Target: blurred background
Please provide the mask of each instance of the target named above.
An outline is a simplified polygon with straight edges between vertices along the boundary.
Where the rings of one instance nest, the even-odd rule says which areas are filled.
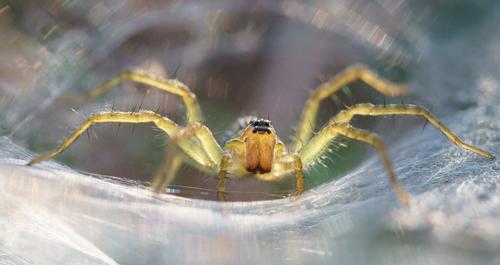
[[[176,78],[185,83],[199,96],[207,123],[221,143],[228,139],[227,131],[240,115],[255,115],[271,119],[280,136],[285,142],[289,141],[306,100],[314,88],[351,64],[363,62],[394,82],[407,82],[407,68],[415,63],[428,38],[417,26],[421,19],[408,3],[345,1],[317,3],[313,5],[292,1],[247,3],[243,1],[203,2],[191,1],[100,1],[80,3],[76,1],[18,1],[4,6],[5,48],[9,55],[5,65],[4,127],[13,140],[31,150],[42,153],[54,148],[90,114],[109,109],[127,111],[154,110],[182,124],[186,114],[180,98],[146,87],[126,82],[95,100],[62,102],[55,99],[61,95],[81,95],[124,70],[136,70],[164,78]],[[83,171],[149,182],[162,165],[165,142],[164,134],[150,125],[123,125],[113,124],[94,127],[57,160]],[[334,114],[347,106],[362,102],[382,103],[387,101],[362,84],[354,84],[323,103],[317,129]],[[308,186],[316,186],[340,174],[362,160],[366,150],[354,144],[347,150],[336,150],[326,166],[315,167],[310,174]],[[250,179],[239,183],[229,182],[228,191],[258,191],[284,196],[293,188],[293,178],[277,183],[263,183]],[[185,166],[171,187],[180,186],[214,189],[217,180],[202,175]],[[232,199],[239,200],[267,199],[265,194],[245,195],[241,193]],[[371,120],[359,121],[361,127],[370,128],[375,122]],[[191,190],[179,188],[176,192],[182,195]],[[192,191],[185,196],[200,196],[198,191]],[[206,199],[215,199],[213,192],[208,192]]]
[[[359,81],[351,84],[321,105],[318,127],[340,110],[357,103],[412,103],[427,107],[467,141],[494,152],[498,151],[498,74],[500,55],[497,24],[500,20],[500,5],[494,1],[331,0],[327,1],[163,1],[156,0],[33,1],[0,1],[0,133],[5,136],[1,148],[5,157],[12,157],[18,145],[39,154],[53,149],[92,113],[106,110],[135,111],[142,109],[158,112],[181,124],[185,123],[185,110],[180,98],[127,81],[92,101],[61,101],[57,98],[64,95],[81,95],[125,70],[141,71],[162,78],[175,78],[187,84],[198,97],[208,126],[221,143],[228,138],[228,129],[240,115],[255,115],[270,119],[282,140],[288,143],[310,92],[327,79],[354,63],[364,63],[390,81],[409,84],[409,97],[387,99]],[[217,256],[218,264],[233,264],[237,261],[256,261],[273,265],[280,257],[294,264],[331,264],[332,259],[354,264],[367,264],[369,257],[352,258],[330,249],[360,249],[376,255],[380,264],[445,264],[450,261],[459,264],[494,264],[498,259],[498,232],[483,228],[498,221],[499,203],[488,205],[487,222],[481,218],[480,233],[472,235],[482,243],[468,243],[464,246],[433,245],[442,252],[419,247],[436,239],[436,235],[420,230],[433,228],[427,205],[390,213],[382,206],[393,205],[395,199],[371,147],[340,139],[324,164],[308,170],[305,188],[313,191],[300,202],[234,204],[228,208],[208,202],[180,201],[199,210],[205,208],[224,215],[249,213],[265,218],[280,208],[311,210],[277,218],[270,229],[260,219],[247,221],[260,227],[254,238],[241,230],[238,217],[228,224],[220,216],[194,228],[186,224],[178,230],[191,233],[191,239],[199,243],[190,254],[180,248],[193,242],[175,233],[168,238],[178,238],[177,248],[161,240],[153,248],[146,243],[153,232],[134,219],[125,236],[141,237],[134,249],[144,254],[132,258],[114,245],[96,246],[117,263],[134,264],[176,260],[185,263],[203,263]],[[495,187],[499,169],[498,161],[492,164],[456,148],[418,118],[356,118],[354,125],[380,133],[390,149],[396,171],[410,192],[421,195],[436,188],[473,181],[476,175]],[[96,125],[55,160],[68,167],[53,166],[65,173],[69,169],[83,172],[85,178],[105,179],[143,189],[162,165],[166,141],[164,134],[150,125]],[[250,179],[229,181],[227,199],[231,201],[278,200],[294,190],[293,177],[273,184]],[[216,200],[216,179],[185,165],[167,192],[193,199]],[[282,255],[262,254],[251,247],[265,239]],[[209,241],[234,252],[222,258],[202,247]],[[383,228],[358,231],[350,233],[371,218]],[[477,223],[471,221],[459,226],[451,238]],[[233,230],[241,231],[231,238],[210,238]],[[393,220],[409,233],[393,233]],[[488,186],[490,199],[498,198],[496,189]],[[168,196],[165,208],[180,202]],[[173,248],[167,254],[157,254],[166,245]],[[439,206],[440,198],[431,197],[427,202]],[[412,242],[406,250],[397,247],[402,242]],[[23,151],[20,159],[28,160],[31,154]],[[342,216],[351,215],[347,229]],[[138,222],[142,233],[132,232]],[[285,225],[296,221],[300,224],[291,228]],[[383,258],[390,249],[396,254]],[[107,227],[115,219],[104,219]],[[245,242],[231,248],[231,242]],[[337,197],[324,198],[334,191]],[[102,236],[94,232],[92,241]],[[96,263],[112,263],[99,258]],[[347,241],[334,241],[344,235]],[[273,233],[270,238],[258,233]],[[335,213],[336,220],[325,217]],[[389,202],[379,196],[391,196]],[[312,218],[301,223],[305,215]],[[206,228],[213,222],[217,227]],[[9,176],[9,170],[0,173]]]

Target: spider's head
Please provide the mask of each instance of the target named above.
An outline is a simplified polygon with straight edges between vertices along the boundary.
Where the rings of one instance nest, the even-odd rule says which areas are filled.
[[[272,130],[271,132],[272,127],[271,123],[269,120],[261,119],[255,119],[257,120],[253,120],[249,121],[249,126],[253,127],[252,128],[252,133],[254,133],[265,134],[263,133],[271,134]]]

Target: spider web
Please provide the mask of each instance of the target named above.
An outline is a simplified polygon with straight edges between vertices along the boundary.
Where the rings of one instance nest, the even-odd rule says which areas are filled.
[[[447,143],[437,130],[426,129],[424,133],[414,132],[392,148],[391,153],[397,174],[403,185],[411,194],[412,202],[409,207],[402,207],[393,193],[377,157],[373,157],[358,168],[342,178],[309,191],[296,200],[286,199],[259,202],[222,204],[210,201],[192,200],[169,195],[155,197],[143,187],[106,180],[79,173],[53,162],[31,167],[23,166],[33,155],[3,137],[0,142],[0,179],[1,183],[0,216],[0,231],[4,239],[1,259],[19,263],[30,263],[36,261],[41,264],[77,261],[92,264],[116,264],[124,262],[131,264],[156,263],[165,260],[182,263],[188,260],[199,262],[210,260],[225,261],[244,260],[252,264],[262,259],[278,261],[291,257],[302,262],[327,263],[332,260],[356,263],[381,253],[379,261],[386,264],[386,259],[418,263],[422,255],[464,264],[473,261],[489,262],[499,258],[496,251],[500,245],[500,229],[497,224],[500,217],[500,197],[498,193],[499,163],[463,151]],[[498,81],[491,80],[478,86],[495,86],[495,92],[477,106],[449,117],[445,122],[463,138],[496,154],[500,153],[499,120],[500,111],[494,104],[500,102]],[[62,255],[46,255],[49,251]],[[486,250],[489,255],[478,255]]]
[[[182,264],[236,264],[281,263],[285,260],[299,264],[329,264],[333,261],[344,264],[498,264],[500,260],[500,196],[498,190],[500,167],[499,160],[491,161],[459,149],[447,142],[438,131],[428,126],[423,132],[413,131],[391,146],[390,153],[398,177],[411,196],[412,201],[409,207],[401,206],[391,188],[378,157],[373,157],[343,177],[308,191],[301,198],[241,203],[222,203],[182,198],[170,195],[154,196],[142,186],[83,174],[54,162],[48,162],[32,167],[23,166],[34,154],[4,138],[0,138],[0,233],[1,237],[0,264],[153,264],[157,263]],[[466,141],[489,151],[498,157],[500,153],[500,81],[498,77],[500,46],[498,36],[478,32],[470,32],[445,47],[431,45],[415,73],[412,86],[423,99],[433,95],[433,106],[448,101],[457,103],[473,101],[466,109],[452,111],[443,121]],[[484,21],[480,26],[487,31],[496,29],[500,19],[497,15]],[[471,48],[478,49],[480,54],[466,54]],[[456,54],[461,54],[460,64],[456,64]],[[453,78],[447,77],[447,73],[456,73]],[[481,46],[477,46],[476,39],[481,39]]]

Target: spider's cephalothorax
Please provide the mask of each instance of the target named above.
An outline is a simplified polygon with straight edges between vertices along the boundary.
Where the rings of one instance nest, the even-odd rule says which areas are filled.
[[[187,86],[176,80],[160,80],[143,74],[132,72],[124,72],[88,93],[84,98],[88,99],[98,96],[125,80],[133,81],[175,94],[182,98],[186,107],[187,125],[181,126],[166,117],[150,111],[130,112],[106,112],[93,115],[88,119],[56,149],[47,154],[36,157],[28,164],[33,164],[50,158],[66,149],[94,123],[153,123],[170,137],[169,146],[175,146],[183,151],[183,155],[167,155],[164,171],[155,178],[152,185],[156,191],[163,191],[183,163],[186,162],[207,173],[219,176],[218,189],[218,200],[224,200],[225,179],[229,177],[238,177],[252,175],[262,180],[275,180],[294,172],[296,179],[296,194],[302,194],[304,187],[303,169],[315,164],[328,149],[328,145],[337,137],[342,136],[370,144],[378,150],[388,175],[391,184],[403,203],[409,203],[409,197],[396,178],[384,144],[378,135],[350,126],[351,119],[357,115],[369,116],[390,115],[412,115],[421,116],[437,128],[454,143],[462,148],[488,158],[494,158],[490,153],[463,142],[437,119],[425,109],[412,105],[383,105],[361,104],[352,106],[334,116],[317,133],[312,134],[316,127],[316,118],[321,102],[348,84],[359,79],[363,81],[385,96],[395,97],[406,94],[406,87],[383,80],[365,66],[355,64],[318,87],[306,103],[290,147],[291,151],[287,151],[284,143],[279,140],[270,122],[263,119],[253,119],[247,123],[246,127],[225,143],[223,150],[209,129],[202,124],[202,116],[200,107],[195,96]]]

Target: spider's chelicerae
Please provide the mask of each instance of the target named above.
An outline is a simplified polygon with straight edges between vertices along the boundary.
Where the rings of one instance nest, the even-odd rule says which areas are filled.
[[[362,80],[383,95],[393,97],[406,94],[406,87],[383,80],[365,66],[355,65],[346,69],[318,87],[307,101],[296,130],[293,140],[288,148],[278,137],[270,121],[263,119],[249,120],[245,127],[238,133],[237,137],[226,142],[223,148],[217,142],[209,128],[203,125],[202,113],[196,97],[187,86],[176,80],[162,80],[134,72],[124,72],[100,86],[90,91],[84,98],[91,99],[105,92],[123,81],[133,81],[178,95],[183,99],[186,109],[187,125],[181,126],[169,119],[151,111],[127,112],[104,112],[92,115],[56,149],[47,154],[36,157],[28,164],[34,164],[50,158],[66,149],[93,124],[100,123],[153,123],[170,137],[169,144],[182,150],[184,155],[176,155],[167,160],[165,174],[154,181],[152,185],[155,190],[164,190],[168,182],[176,173],[182,163],[187,162],[204,172],[218,176],[218,199],[224,200],[225,179],[247,176],[254,176],[262,180],[275,180],[294,173],[296,180],[296,196],[304,191],[304,176],[303,171],[318,161],[327,150],[330,142],[340,135],[369,144],[378,149],[391,184],[403,203],[409,203],[409,197],[396,178],[384,144],[378,136],[365,130],[352,127],[349,123],[355,115],[375,116],[384,115],[414,115],[424,117],[454,143],[462,148],[488,158],[494,158],[490,153],[465,143],[424,108],[412,105],[384,105],[362,104],[353,105],[334,116],[314,135],[317,113],[321,102],[349,83],[358,80]]]

